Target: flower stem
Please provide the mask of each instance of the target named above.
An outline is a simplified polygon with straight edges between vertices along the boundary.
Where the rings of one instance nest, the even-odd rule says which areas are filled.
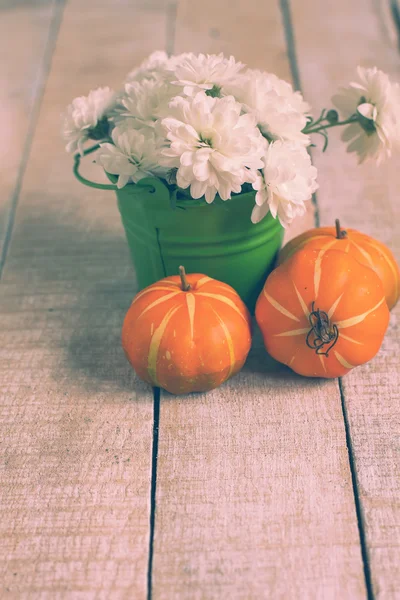
[[[308,125],[303,129],[303,133],[307,134],[316,133],[326,129],[338,126],[342,126],[353,123],[359,120],[357,115],[352,115],[351,117],[343,121],[338,121],[335,123],[329,123],[321,125],[315,127],[315,123]]]
[[[181,277],[182,290],[185,291],[185,292],[190,290],[192,288],[191,287],[187,280],[185,269],[183,266],[180,266],[179,269],[180,279]]]
[[[312,120],[311,116],[310,119],[311,119],[309,123],[307,123],[306,127],[314,127],[326,119],[326,109],[323,109],[320,116],[316,121],[312,121]]]
[[[90,147],[83,150],[82,156],[86,156],[89,154],[90,154],[100,148],[100,144],[99,143],[95,143],[97,144],[90,146]]]

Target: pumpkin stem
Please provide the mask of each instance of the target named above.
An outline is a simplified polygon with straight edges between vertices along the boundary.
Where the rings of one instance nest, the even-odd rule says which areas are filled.
[[[336,235],[337,239],[343,239],[347,237],[347,233],[345,230],[341,230],[340,222],[339,219],[337,219],[335,220],[336,230]]]
[[[306,337],[306,343],[309,348],[315,350],[317,355],[324,355],[328,357],[330,351],[337,342],[339,336],[339,332],[336,325],[331,326],[328,315],[326,312],[314,308],[315,303],[313,300],[312,305],[312,309],[309,316],[309,320],[311,328]],[[324,346],[329,346],[325,349],[324,351]]]
[[[188,291],[192,288],[191,287],[187,280],[185,269],[183,266],[180,266],[179,268],[179,272],[181,280],[182,290],[184,291]]]

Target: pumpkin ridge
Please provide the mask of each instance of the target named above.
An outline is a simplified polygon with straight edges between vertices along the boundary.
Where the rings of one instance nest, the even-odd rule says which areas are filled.
[[[162,338],[169,323],[174,314],[183,306],[181,304],[180,306],[172,307],[167,313],[164,317],[160,324],[155,331],[151,339],[148,354],[147,369],[150,377],[154,383],[154,385],[158,385],[157,372],[157,364],[158,354]]]
[[[235,297],[237,296],[237,292],[232,288],[226,284],[217,284],[219,285],[214,285],[212,289],[216,290],[218,288],[219,290],[223,290],[226,293],[230,293],[234,295]],[[200,292],[203,293],[207,293],[205,292]]]
[[[210,277],[206,276],[204,276],[196,282],[196,289],[198,289],[204,285],[204,284],[214,280]]]
[[[380,307],[385,301],[385,297],[381,297],[383,298],[372,308],[365,312],[360,315],[339,321],[335,323],[338,329],[344,329],[358,324],[364,321],[367,316],[368,316]]]
[[[300,319],[294,315],[284,307],[267,293],[265,288],[264,286],[263,293],[263,294],[271,305],[279,312],[282,314],[295,321],[300,322]]]
[[[140,314],[137,318],[141,318],[143,315],[156,306],[176,296],[180,293],[179,291],[175,291],[171,293],[161,297],[156,300],[146,307]]]
[[[336,310],[336,309],[340,302],[344,294],[344,291],[337,299],[333,304],[327,313],[328,314],[328,318],[331,319],[333,316]]]
[[[156,291],[169,291],[174,288],[170,287],[152,286],[147,287],[149,288],[146,288],[137,294],[133,300],[131,304],[131,306],[133,305],[141,298],[145,295],[151,292]]]
[[[296,285],[293,280],[292,280],[294,287],[296,293],[299,300],[300,304],[307,319],[309,319],[310,313],[306,304],[303,298],[298,290]]]
[[[332,246],[337,242],[336,238],[328,241],[324,248],[321,248],[319,253],[315,261],[314,272],[314,285],[315,299],[317,299],[319,290],[320,283],[322,275],[322,259],[324,255],[329,249]]]
[[[325,355],[321,354],[317,355],[319,356],[320,361],[325,373],[327,372],[326,365],[324,361]]]
[[[189,320],[190,326],[191,338],[192,342],[194,338],[194,322],[196,303],[195,299],[195,295],[192,293],[187,293],[186,296],[186,303],[188,311]]]
[[[353,240],[352,241],[352,242],[354,246],[368,262],[370,267],[374,270],[374,263],[370,254],[358,244]]]
[[[305,328],[297,329],[293,330],[289,330],[282,332],[274,334],[273,333],[274,337],[286,337],[304,334],[308,332],[310,328],[309,327]]]
[[[340,338],[345,340],[348,341],[349,341],[358,345],[364,345],[363,343],[358,341],[354,339],[349,336],[346,335],[341,332],[340,334]]]
[[[333,350],[335,356],[341,365],[350,370],[356,367],[355,366],[355,365],[350,364],[346,359],[335,350]]]
[[[393,263],[389,258],[384,250],[378,246],[379,245],[374,244],[372,240],[367,240],[365,243],[369,244],[371,247],[380,252],[387,264],[388,264],[391,271],[394,276],[395,286],[395,297],[396,299],[399,293],[400,278],[399,273],[396,269]]]
[[[227,378],[231,376],[234,368],[235,362],[235,356],[233,342],[230,333],[223,320],[213,306],[211,305],[212,310],[215,314],[218,320],[225,335],[228,347],[229,354],[230,360],[230,369]]]
[[[247,319],[246,318],[242,313],[234,302],[229,298],[224,297],[223,295],[210,293],[211,292],[201,292],[197,293],[197,297],[198,296],[211,298],[219,300],[225,304],[229,306],[234,309],[237,314],[239,314],[242,319],[247,323]]]
[[[285,261],[292,257],[296,252],[302,249],[307,245],[310,240],[310,238],[306,238],[297,246],[293,247],[289,252],[287,256],[285,256]],[[322,239],[328,236],[325,235],[318,235],[312,238],[313,240]],[[292,242],[288,242],[289,245]]]

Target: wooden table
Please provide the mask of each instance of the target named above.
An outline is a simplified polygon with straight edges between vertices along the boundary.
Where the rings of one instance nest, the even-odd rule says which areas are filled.
[[[85,189],[72,177],[70,156],[65,155],[60,135],[60,115],[70,99],[100,85],[119,87],[125,74],[154,49],[231,53],[251,66],[273,71],[299,86],[316,111],[327,105],[336,87],[353,79],[356,65],[377,66],[400,79],[398,34],[386,0],[337,0],[331,3],[313,0],[253,0],[68,0],[0,0],[0,107],[2,143],[0,147],[0,269],[1,511],[0,576],[1,598],[57,600],[102,599],[212,600],[400,598],[400,479],[399,306],[392,314],[390,328],[378,357],[340,380],[320,381],[302,379],[285,368],[271,367],[257,338],[246,368],[230,382],[211,393],[178,398],[153,392],[132,374],[119,345],[121,322],[135,292],[135,281],[113,193]],[[289,237],[316,224],[332,224],[335,217],[386,242],[400,259],[399,159],[378,168],[370,165],[359,167],[333,132],[327,154],[314,150],[320,185],[316,201],[288,233]],[[85,172],[95,178],[102,175],[90,162]]]

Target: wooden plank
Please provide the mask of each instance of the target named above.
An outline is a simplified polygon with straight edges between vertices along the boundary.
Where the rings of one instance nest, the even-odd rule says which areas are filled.
[[[21,193],[13,237],[0,288],[1,339],[0,382],[1,411],[0,530],[0,597],[37,599],[145,598],[147,579],[153,402],[152,390],[137,380],[125,360],[119,341],[122,320],[136,287],[114,195],[85,188],[73,179],[71,157],[66,155],[60,135],[60,115],[70,99],[100,85],[120,86],[125,74],[157,46],[165,47],[166,5],[106,0],[70,1],[66,8],[39,117]],[[87,165],[89,176],[98,177],[98,167]]]
[[[14,208],[15,200],[14,192],[19,183],[20,176],[25,164],[30,139],[27,139],[38,105],[45,76],[47,59],[51,44],[51,28],[52,20],[57,14],[57,6],[50,0],[36,2],[32,0],[17,5],[11,0],[5,0],[0,3],[0,79],[2,83],[0,90],[0,116],[2,124],[2,143],[0,147],[0,258],[3,251],[3,247],[10,218]],[[8,35],[12,31],[13,35]]]
[[[343,380],[344,400],[347,412],[365,535],[374,596],[385,600],[399,598],[400,582],[400,468],[399,455],[400,399],[398,374],[400,370],[400,339],[398,333],[399,306],[393,311],[390,327],[380,353],[371,363],[348,374]],[[311,103],[318,109],[325,106],[338,86],[353,80],[356,65],[369,66],[377,65],[395,80],[399,79],[399,54],[392,35],[388,34],[388,16],[377,3],[366,4],[361,0],[350,2],[340,0],[331,5],[313,0],[306,0],[300,4],[293,3],[295,34],[304,90]],[[378,168],[372,165],[357,166],[356,159],[347,154],[337,131],[330,135],[330,143],[326,155],[314,153],[321,186],[319,192],[321,223],[331,225],[336,217],[340,217],[344,226],[357,228],[385,242],[400,261],[400,239],[398,233],[400,221],[398,157]],[[317,25],[313,30],[313,35],[309,35],[310,14]]]
[[[339,391],[336,381],[308,381],[267,359],[257,333],[251,356],[244,370],[230,382],[210,393],[175,398],[161,394],[154,548],[153,594],[154,599],[285,598],[336,598],[356,600],[365,597],[361,556]],[[188,50],[232,53],[252,66],[262,67],[288,79],[289,69],[278,2],[251,4],[243,1],[194,4],[188,1],[180,1],[176,28],[176,52]]]

